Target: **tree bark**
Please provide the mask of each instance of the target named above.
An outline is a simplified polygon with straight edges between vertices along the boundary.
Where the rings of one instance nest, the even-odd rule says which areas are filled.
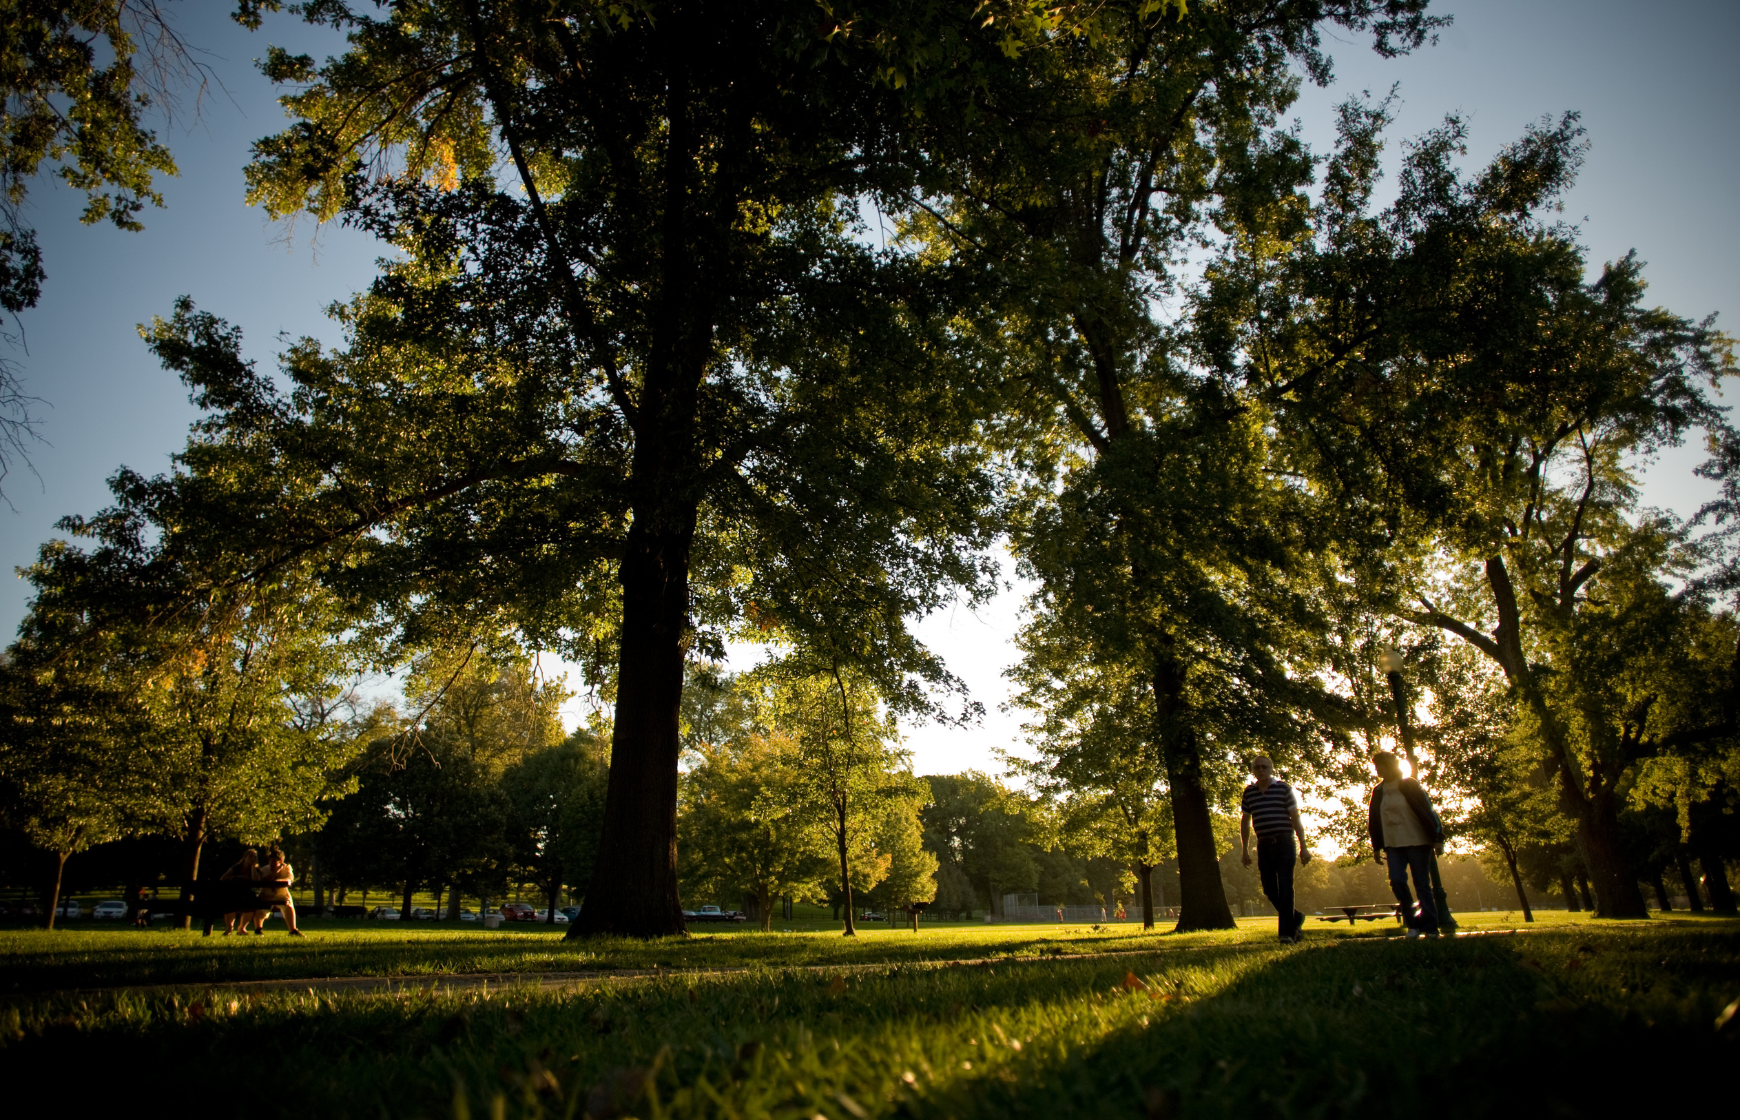
[[[408,921],[412,919],[412,902],[415,880],[408,876],[404,883],[403,894],[403,899],[400,914],[400,921]]]
[[[1637,880],[1626,859],[1618,821],[1618,798],[1611,784],[1606,784],[1588,797],[1584,814],[1578,824],[1579,845],[1593,881],[1595,917],[1611,919],[1648,919],[1648,910]]]
[[[1525,886],[1520,876],[1514,847],[1501,836],[1498,841],[1509,871],[1519,904],[1524,914],[1525,922],[1533,923],[1532,908],[1527,897]]]
[[[675,525],[660,532],[637,519],[628,535],[619,575],[623,598],[617,698],[603,828],[585,907],[567,937],[622,935],[647,938],[685,934],[676,875],[676,817],[680,711],[689,610],[688,564],[696,512],[691,505]]]
[[[44,923],[44,929],[52,930],[58,915],[65,863],[70,856],[70,851],[58,850],[54,853],[55,861],[54,875],[48,894],[48,905]]]
[[[845,928],[843,936],[856,937],[854,907],[849,872],[847,824],[847,803],[843,794],[836,800],[837,816],[837,827],[836,834],[840,867]]]
[[[1138,860],[1135,865],[1138,882],[1144,929],[1154,929],[1154,912],[1151,881],[1152,867],[1148,864]]]
[[[1193,729],[1188,726],[1182,667],[1166,656],[1158,659],[1153,681],[1160,736],[1165,761],[1173,811],[1180,881],[1180,915],[1175,931],[1236,928],[1220,877],[1211,813],[1203,780],[1200,748]]]
[[[203,806],[194,810],[188,817],[187,840],[187,857],[185,867],[185,876],[180,895],[181,901],[185,902],[191,899],[195,884],[198,878],[203,844],[207,836],[208,812]],[[183,916],[180,920],[180,929],[187,930],[191,929],[191,917]]]
[[[1596,909],[1596,904],[1592,896],[1588,875],[1580,868],[1576,874],[1575,879],[1582,905],[1582,909],[1594,913]]]
[[[1702,912],[1704,908],[1695,874],[1692,868],[1688,852],[1683,846],[1676,850],[1676,862],[1688,900],[1689,909],[1694,912]]]
[[[1579,912],[1581,909],[1569,871],[1561,868],[1560,875],[1560,887],[1566,901],[1567,912]]]
[[[770,890],[762,889],[758,895],[759,916],[760,920],[759,924],[761,932],[771,932],[771,925],[773,918],[772,909],[774,897]]]
[[[556,922],[557,904],[560,892],[560,879],[552,878],[548,884],[547,897],[547,911],[546,924],[553,926]]]
[[[1710,907],[1713,912],[1731,914],[1736,912],[1736,899],[1727,878],[1726,871],[1721,855],[1714,845],[1706,843],[1699,851],[1699,860],[1704,873],[1704,883],[1710,897]]]
[[[1662,912],[1672,912],[1672,906],[1660,868],[1651,869],[1649,883],[1655,894],[1658,905],[1658,909]]]

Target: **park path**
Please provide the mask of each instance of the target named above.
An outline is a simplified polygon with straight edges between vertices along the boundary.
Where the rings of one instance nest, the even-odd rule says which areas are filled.
[[[1067,961],[1091,961],[1219,951],[1255,951],[1276,948],[1271,941],[1084,953],[776,966],[733,966],[533,972],[445,973],[385,976],[315,977],[290,979],[193,981],[146,985],[99,986],[12,993],[13,998],[49,999],[59,997],[117,994],[147,995],[210,991],[247,994],[298,992],[310,994],[347,993],[386,993],[531,988],[549,990],[597,983],[736,975],[759,971],[845,976],[858,973],[1043,964]],[[1517,929],[1459,931],[1454,938],[1511,936],[1529,932]],[[1339,944],[1404,940],[1400,937],[1362,937],[1333,942]]]

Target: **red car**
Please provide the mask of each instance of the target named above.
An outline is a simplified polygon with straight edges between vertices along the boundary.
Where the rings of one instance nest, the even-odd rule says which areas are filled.
[[[511,902],[501,905],[501,914],[503,919],[507,921],[530,921],[534,919],[536,912],[531,905],[518,902]]]

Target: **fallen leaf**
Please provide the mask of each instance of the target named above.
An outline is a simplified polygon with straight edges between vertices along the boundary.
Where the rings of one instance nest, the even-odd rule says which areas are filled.
[[[1718,1032],[1733,1027],[1740,1014],[1740,999],[1736,999],[1725,1007],[1715,1020],[1715,1028]]]
[[[189,1005],[187,1013],[189,1018],[196,1020],[203,1018],[205,1011],[205,1006],[203,1001],[195,1001]]]
[[[1122,987],[1126,990],[1147,990],[1149,986],[1132,971],[1126,973],[1126,976],[1122,983]]]
[[[847,989],[847,984],[843,976],[836,976],[829,986],[828,990],[831,994],[838,995],[844,993]]]

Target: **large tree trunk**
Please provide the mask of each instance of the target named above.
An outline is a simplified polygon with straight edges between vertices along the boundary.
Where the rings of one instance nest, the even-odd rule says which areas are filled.
[[[690,507],[684,523],[659,532],[637,520],[629,532],[620,571],[623,600],[617,696],[603,829],[585,906],[567,934],[571,939],[594,934],[655,937],[685,934],[677,881],[676,822],[680,704],[682,695],[689,606],[688,565],[696,511]]]
[[[70,851],[59,850],[53,853],[55,860],[54,876],[48,894],[48,904],[44,924],[45,929],[52,930],[58,915],[65,863],[70,856]]]
[[[1704,883],[1710,897],[1711,909],[1718,913],[1732,914],[1736,912],[1736,899],[1727,878],[1725,867],[1720,853],[1713,843],[1705,843],[1699,851],[1700,864],[1704,872]]]
[[[1568,912],[1577,912],[1581,909],[1569,871],[1561,868],[1560,875],[1560,887],[1566,901],[1566,908]]]
[[[413,878],[407,877],[403,889],[403,899],[400,914],[400,921],[408,921],[412,919],[412,904],[415,882]]]
[[[1203,778],[1200,748],[1193,729],[1188,726],[1183,694],[1183,672],[1170,658],[1163,657],[1157,662],[1153,685],[1173,811],[1180,881],[1180,915],[1175,931],[1236,928],[1220,877],[1212,819]]]
[[[557,904],[559,897],[561,884],[559,878],[552,878],[548,884],[547,895],[547,912],[546,923],[552,926],[556,923]]]
[[[1589,796],[1578,824],[1579,845],[1594,886],[1594,916],[1611,919],[1648,919],[1648,910],[1637,880],[1626,860],[1618,820],[1618,800],[1610,784]]]
[[[1138,880],[1139,893],[1144,929],[1153,929],[1155,924],[1151,882],[1152,866],[1141,861],[1136,861],[1135,867]]]
[[[1588,877],[1585,871],[1579,869],[1575,875],[1575,879],[1583,909],[1592,913],[1595,911],[1596,905],[1592,893]]]
[[[1688,900],[1689,909],[1694,912],[1702,912],[1704,908],[1695,874],[1692,868],[1688,852],[1683,846],[1676,850],[1676,862]]]
[[[770,890],[763,888],[757,896],[760,919],[759,925],[762,932],[771,932],[771,925],[773,918],[772,908],[774,896]]]
[[[185,902],[191,899],[194,886],[198,878],[203,844],[207,836],[208,813],[202,806],[188,815],[187,824],[185,876],[180,895],[181,901]],[[191,929],[191,917],[183,916],[180,920],[180,929],[187,930]]]

